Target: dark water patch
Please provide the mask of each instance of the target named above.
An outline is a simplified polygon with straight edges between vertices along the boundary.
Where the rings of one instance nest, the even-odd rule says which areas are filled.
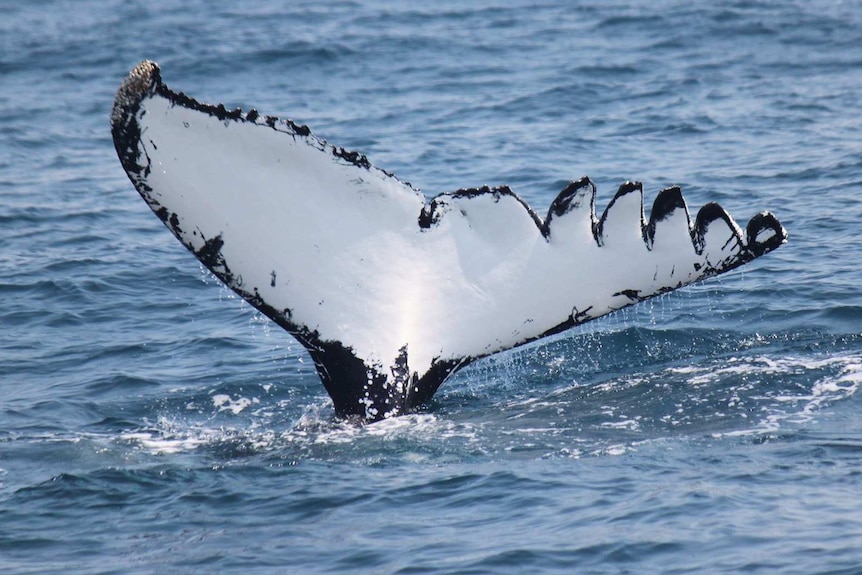
[[[430,482],[387,490],[384,500],[387,504],[397,507],[407,504],[420,504],[438,507],[458,507],[471,504],[480,503],[482,496],[477,494],[489,489],[493,491],[497,487],[506,487],[505,491],[509,491],[513,486],[530,492],[534,487],[529,480],[525,480],[514,474],[498,472],[490,475],[480,474],[470,474],[440,478],[435,479]]]
[[[99,377],[87,383],[85,389],[88,394],[99,397],[103,397],[114,394],[119,394],[126,395],[138,393],[142,390],[151,389],[160,386],[162,382],[154,378],[118,373],[118,374]]]
[[[245,54],[244,64],[259,66],[274,65],[295,67],[301,69],[322,66],[340,59],[350,59],[355,56],[354,50],[347,46],[335,44],[324,46],[311,42],[295,41],[279,47],[264,48]],[[244,60],[240,60],[237,64],[242,65]]]
[[[615,30],[631,28],[647,29],[651,28],[656,29],[660,29],[665,26],[666,22],[664,16],[657,14],[640,14],[622,14],[605,17],[596,24],[596,28],[601,29]]]

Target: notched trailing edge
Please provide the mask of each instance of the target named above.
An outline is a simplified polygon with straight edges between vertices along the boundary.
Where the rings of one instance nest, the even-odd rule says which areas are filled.
[[[221,252],[223,242],[220,236],[201,238],[203,245],[197,249],[183,239],[179,218],[157,202],[146,180],[150,170],[150,159],[141,160],[142,151],[138,144],[142,135],[137,120],[142,100],[157,93],[177,105],[200,111],[224,121],[248,122],[305,138],[313,146],[357,167],[379,171],[412,189],[410,184],[371,164],[365,155],[330,145],[313,135],[307,126],[273,116],[261,116],[255,108],[244,114],[240,108],[228,110],[222,105],[203,104],[181,92],[174,92],[162,82],[159,66],[152,61],[143,61],[130,72],[118,90],[111,114],[112,135],[119,158],[132,183],[154,212],[184,245],[221,280],[258,310],[294,336],[308,351],[339,415],[363,417],[372,420],[407,412],[428,401],[440,386],[454,371],[487,354],[444,360],[435,357],[429,370],[420,377],[408,369],[408,345],[402,346],[394,366],[368,365],[342,342],[323,340],[318,332],[293,322],[291,309],[278,310],[266,303],[254,287],[250,293],[227,266]],[[787,233],[775,217],[766,211],[755,215],[742,232],[728,213],[716,203],[708,203],[700,209],[693,223],[680,189],[674,186],[663,190],[656,196],[648,222],[644,221],[642,185],[638,182],[624,182],[599,218],[595,211],[596,187],[588,177],[570,183],[551,203],[543,221],[526,202],[506,186],[463,189],[439,195],[426,202],[417,217],[418,228],[425,231],[439,222],[441,208],[450,199],[469,199],[490,194],[498,201],[508,196],[520,203],[547,242],[552,238],[554,221],[577,209],[587,209],[593,237],[598,246],[602,245],[605,224],[616,203],[629,194],[639,193],[641,206],[639,226],[647,248],[652,250],[657,225],[680,209],[684,210],[694,250],[698,255],[703,252],[709,227],[718,220],[724,220],[740,250],[731,261],[722,261],[718,267],[699,271],[704,278],[732,269],[775,249],[787,240]],[[573,309],[568,319],[539,335],[514,344],[519,345],[554,334],[593,319],[590,307],[584,310]],[[624,290],[616,294],[637,302],[657,294],[642,296],[636,290]],[[392,387],[404,391],[398,397],[389,392]],[[373,405],[373,411],[359,409],[363,403]],[[366,383],[361,386],[343,384],[358,381]]]
[[[135,117],[141,101],[148,95],[157,93],[179,105],[206,113],[220,119],[258,123],[259,114],[255,108],[244,114],[240,108],[228,111],[223,104],[214,105],[202,103],[180,92],[174,92],[162,82],[159,65],[151,61],[143,61],[130,72],[118,90],[111,116],[115,146],[126,171],[139,175],[150,167],[138,164],[137,142],[140,136]],[[438,207],[449,198],[469,198],[490,194],[496,197],[510,196],[520,203],[546,239],[551,236],[553,220],[580,206],[583,199],[589,198],[594,237],[598,245],[602,245],[604,225],[616,202],[630,193],[638,193],[643,204],[643,188],[641,182],[624,182],[598,219],[595,213],[596,186],[587,176],[569,184],[551,203],[544,222],[529,205],[507,186],[468,188],[441,194],[427,201],[417,218],[417,223],[421,229],[428,229],[439,221]],[[708,203],[701,208],[692,227],[687,205],[679,187],[675,186],[660,191],[653,204],[649,222],[640,221],[646,246],[651,249],[657,224],[678,209],[684,209],[692,231],[692,241],[697,253],[701,253],[706,232],[711,222],[722,218],[732,230],[737,227],[730,215],[717,203]],[[787,240],[786,231],[770,212],[761,212],[748,223],[745,241],[740,237],[740,245],[752,255],[737,265],[745,263],[776,248]],[[328,148],[333,155],[359,167],[378,170],[362,153],[330,145],[313,135],[308,126],[267,115],[263,123],[271,127],[282,125],[295,135],[314,139],[321,148]],[[758,238],[766,229],[774,232],[762,242]],[[154,210],[165,223],[168,217],[156,206]],[[398,179],[386,170],[379,170],[390,177]],[[147,186],[143,181],[135,181],[136,185]],[[146,197],[147,201],[152,204],[152,198]]]

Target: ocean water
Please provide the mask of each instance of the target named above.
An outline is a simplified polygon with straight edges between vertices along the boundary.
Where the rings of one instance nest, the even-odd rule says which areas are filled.
[[[461,573],[862,573],[862,111],[862,2],[850,1],[594,2],[479,0],[472,2],[155,2],[38,0],[0,5],[0,573]],[[675,292],[552,338],[478,362],[447,382],[425,411],[363,427],[338,421],[301,345],[220,285],[167,231],[134,192],[114,153],[107,121],[115,90],[129,69],[144,57],[160,62],[166,83],[197,98],[292,118],[333,143],[355,150],[431,195],[468,186],[508,184],[541,213],[567,182],[587,174],[599,185],[599,210],[625,179],[643,180],[648,204],[660,188],[679,183],[692,208],[716,199],[742,223],[761,209],[773,210],[791,234],[789,244],[736,272]]]

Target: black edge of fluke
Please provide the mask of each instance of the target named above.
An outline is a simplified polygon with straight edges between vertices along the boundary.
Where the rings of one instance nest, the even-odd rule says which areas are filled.
[[[774,215],[769,212],[765,211],[757,214],[752,218],[746,228],[747,246],[749,250],[755,258],[772,251],[787,241],[788,237],[787,232]],[[761,239],[766,231],[768,235]]]
[[[659,192],[656,197],[653,204],[646,230],[646,235],[648,246],[652,246],[655,239],[656,225],[669,217],[678,209],[684,210],[688,222],[689,230],[691,226],[690,218],[687,205],[681,191],[680,187],[676,186],[663,189]]]
[[[550,204],[546,218],[541,227],[542,233],[546,238],[550,237],[552,220],[563,216],[576,209],[581,209],[585,200],[589,201],[590,218],[594,230],[596,225],[595,204],[596,189],[594,183],[585,175],[581,179],[572,182],[564,188]]]
[[[721,219],[733,232],[736,240],[740,246],[744,245],[743,240],[734,221],[726,211],[716,202],[709,202],[701,207],[696,217],[693,230],[695,246],[697,253],[701,254],[705,247],[705,243],[706,235],[711,224]]]
[[[156,63],[145,60],[131,70],[117,91],[111,113],[111,125],[112,137],[117,154],[123,167],[138,190],[144,194],[140,187],[145,185],[142,177],[149,168],[138,163],[140,156],[138,145],[141,135],[136,117],[142,100],[145,96],[155,90],[155,86],[161,83],[160,70]]]
[[[157,94],[176,105],[202,112],[225,122],[247,122],[265,129],[274,129],[294,137],[305,138],[309,144],[359,168],[376,170],[396,180],[395,176],[375,166],[362,154],[331,145],[313,135],[308,127],[289,120],[261,114],[254,108],[245,114],[238,108],[228,111],[223,104],[213,105],[201,103],[182,93],[173,91],[163,83],[159,65],[146,59],[132,69],[119,88],[111,112],[111,131],[118,157],[131,182],[156,215],[191,252],[233,291],[296,338],[308,352],[339,416],[371,421],[411,412],[430,400],[441,384],[458,369],[483,356],[435,358],[425,374],[410,372],[408,346],[405,341],[394,366],[370,365],[340,341],[325,340],[317,331],[293,321],[292,309],[275,309],[262,298],[256,287],[244,286],[241,276],[232,274],[222,254],[223,241],[221,235],[205,238],[192,231],[204,244],[196,249],[183,236],[182,217],[162,206],[148,183],[151,163],[141,142],[142,101]],[[417,225],[423,232],[435,226],[445,214],[451,202],[493,195],[496,201],[511,197],[521,204],[547,242],[551,240],[554,221],[576,210],[588,220],[596,244],[601,248],[606,223],[616,204],[629,194],[638,193],[640,198],[640,220],[631,224],[639,226],[647,249],[652,249],[657,227],[677,210],[683,209],[688,217],[690,236],[696,253],[702,254],[710,226],[721,219],[731,232],[728,243],[736,242],[736,248],[727,259],[704,271],[702,278],[724,272],[771,251],[787,241],[787,233],[776,218],[766,211],[752,217],[743,233],[724,209],[716,203],[708,203],[699,210],[693,224],[680,188],[675,186],[662,190],[655,198],[648,223],[644,223],[642,183],[629,181],[622,185],[598,219],[595,212],[596,188],[590,178],[584,177],[565,187],[550,204],[543,221],[527,203],[506,186],[468,188],[438,195],[425,203],[417,218]],[[569,317],[540,335],[512,344],[518,346],[592,320],[591,307],[582,310],[572,309]],[[635,302],[648,298],[633,290],[617,292]],[[397,180],[412,190],[409,183]]]
[[[641,232],[643,235],[645,226],[643,215],[643,187],[641,182],[628,181],[621,184],[617,192],[609,203],[595,227],[594,233],[596,240],[600,246],[604,244],[604,231],[606,223],[616,203],[623,198],[633,193],[639,194],[641,207],[640,212],[640,223]]]

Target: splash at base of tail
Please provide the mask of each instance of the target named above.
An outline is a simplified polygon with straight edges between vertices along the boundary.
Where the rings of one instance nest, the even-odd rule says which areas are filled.
[[[660,191],[646,220],[641,183],[625,182],[599,217],[595,210],[596,188],[587,177],[571,183],[553,200],[544,219],[507,187],[461,189],[429,199],[411,185],[372,165],[363,154],[336,147],[314,136],[306,126],[250,111],[203,104],[164,85],[157,63],[145,61],[132,70],[118,91],[110,119],[114,144],[125,171],[141,196],[176,237],[226,285],[294,336],[308,351],[339,415],[375,420],[406,413],[430,399],[447,377],[470,361],[551,335],[632,304],[740,266],[780,246],[788,237],[782,225],[767,211],[754,216],[743,231],[717,203],[706,204],[693,219],[678,187]]]

